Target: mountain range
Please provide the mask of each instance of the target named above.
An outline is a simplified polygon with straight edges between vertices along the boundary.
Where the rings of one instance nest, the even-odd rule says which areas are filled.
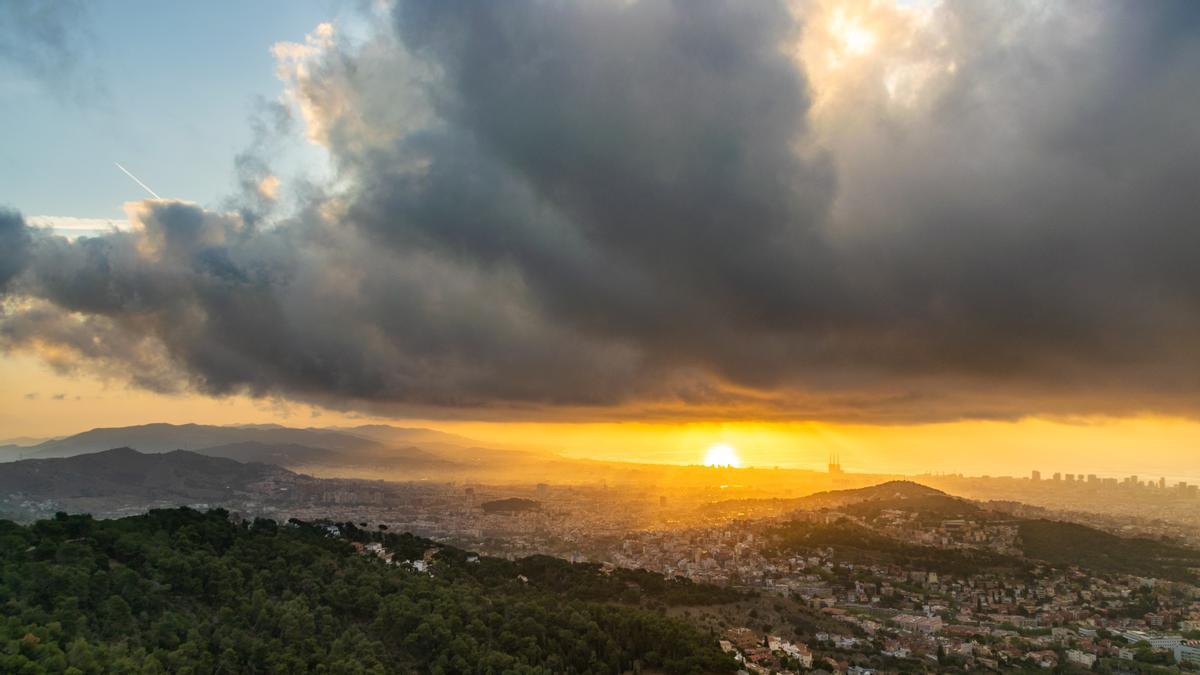
[[[599,461],[564,457],[544,449],[534,450],[478,440],[432,429],[374,424],[350,427],[294,428],[270,424],[230,426],[154,423],[144,425],[93,429],[73,435],[30,443],[0,445],[0,463],[22,459],[62,458],[126,447],[146,453],[160,453],[178,450],[248,462],[263,462],[322,477],[365,478],[391,480],[486,480],[494,482],[628,481],[641,480],[670,471],[680,476],[697,468]]]
[[[191,450],[247,442],[281,445],[302,445],[330,450],[358,452],[374,450],[383,447],[381,443],[349,432],[310,428],[304,429],[270,426],[218,426],[214,425],[153,423],[135,426],[93,429],[63,438],[50,440],[21,448],[27,458],[63,457],[120,447],[131,447],[147,454],[175,450]]]
[[[493,462],[527,459],[529,454],[508,448],[484,447],[473,439],[430,429],[369,425],[334,428],[292,428],[274,425],[218,426],[214,425],[156,423],[136,426],[93,429],[73,435],[29,444],[23,442],[0,446],[0,460],[63,458],[124,447],[144,453],[161,453],[180,450],[246,462],[262,462],[299,470],[387,472],[422,471],[451,471],[490,466]]]
[[[158,505],[168,506],[203,503],[217,504],[240,500],[261,501],[281,490],[292,490],[297,484],[315,480],[270,464],[241,462],[226,458],[210,457],[184,450],[149,454],[125,447],[67,458],[28,459],[0,464],[0,502],[11,512],[20,512],[22,504],[53,502],[61,509],[76,512],[112,513],[115,505],[126,505],[134,512]]]

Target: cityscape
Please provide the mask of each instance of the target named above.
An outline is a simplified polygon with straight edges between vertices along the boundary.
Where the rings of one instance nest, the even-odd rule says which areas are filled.
[[[0,0],[0,675],[800,675],[1003,674],[1200,675],[1200,3],[1195,0],[630,0]]]
[[[600,576],[631,569],[730,593],[716,601],[661,605],[666,614],[692,623],[715,637],[723,653],[748,672],[785,674],[818,670],[861,673],[943,669],[994,670],[1043,668],[1136,669],[1200,667],[1200,542],[1196,536],[1200,504],[1194,485],[1165,486],[1160,480],[1029,477],[893,476],[850,473],[832,455],[825,471],[805,471],[780,485],[807,485],[807,489],[750,487],[730,480],[749,468],[692,467],[700,477],[683,486],[666,474],[625,484],[581,477],[575,482],[495,484],[472,478],[408,482],[349,478],[321,478],[261,464],[237,493],[196,501],[132,496],[144,487],[137,475],[187,453],[191,462],[208,457],[184,451],[155,456],[126,449],[73,456],[88,461],[94,479],[112,463],[130,484],[110,499],[75,500],[78,488],[38,493],[21,488],[29,482],[19,478],[1,507],[8,516],[26,522],[81,508],[104,517],[130,517],[154,508],[225,509],[231,522],[316,523],[355,543],[358,554],[418,575],[450,574],[442,550],[467,551],[467,560],[499,559],[522,565],[548,556]],[[411,535],[429,543],[411,551],[369,537],[371,532]],[[67,459],[16,459],[9,468],[72,461]],[[190,469],[198,475],[211,469],[199,463]],[[147,470],[138,465],[146,458],[158,462]]]

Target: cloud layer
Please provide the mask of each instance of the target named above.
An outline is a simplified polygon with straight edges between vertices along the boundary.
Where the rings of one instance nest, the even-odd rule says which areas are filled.
[[[128,205],[133,230],[71,241],[25,225],[16,214],[0,215],[0,289],[6,289],[0,346],[38,351],[62,368],[96,368],[155,389],[281,396],[335,406],[499,416],[756,416],[887,421],[1151,411],[1194,415],[1200,386],[1200,271],[1195,182],[1200,170],[1200,11],[1191,3],[886,4],[616,1],[463,3],[397,2],[387,29],[351,45],[326,25],[302,45],[277,45],[281,76],[310,138],[326,147],[338,174],[334,184],[305,188],[295,216],[271,217],[269,157],[241,156],[238,166],[248,205],[228,213],[168,199]]]

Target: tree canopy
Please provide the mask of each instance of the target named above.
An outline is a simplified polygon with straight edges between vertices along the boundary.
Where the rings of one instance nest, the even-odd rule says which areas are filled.
[[[11,673],[443,673],[613,673],[645,667],[672,673],[728,672],[736,669],[709,634],[645,607],[607,602],[550,586],[499,581],[511,570],[493,561],[481,579],[466,573],[430,575],[357,554],[349,541],[320,527],[294,522],[283,526],[267,519],[235,524],[222,509],[201,513],[184,507],[114,521],[62,514],[26,527],[0,520],[0,672]],[[563,562],[537,561],[561,575]]]

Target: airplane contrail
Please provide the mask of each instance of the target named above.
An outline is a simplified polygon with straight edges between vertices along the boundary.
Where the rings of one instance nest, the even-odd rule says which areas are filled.
[[[124,167],[118,162],[113,162],[117,167],[140,186],[157,199],[162,199],[159,195]]]

